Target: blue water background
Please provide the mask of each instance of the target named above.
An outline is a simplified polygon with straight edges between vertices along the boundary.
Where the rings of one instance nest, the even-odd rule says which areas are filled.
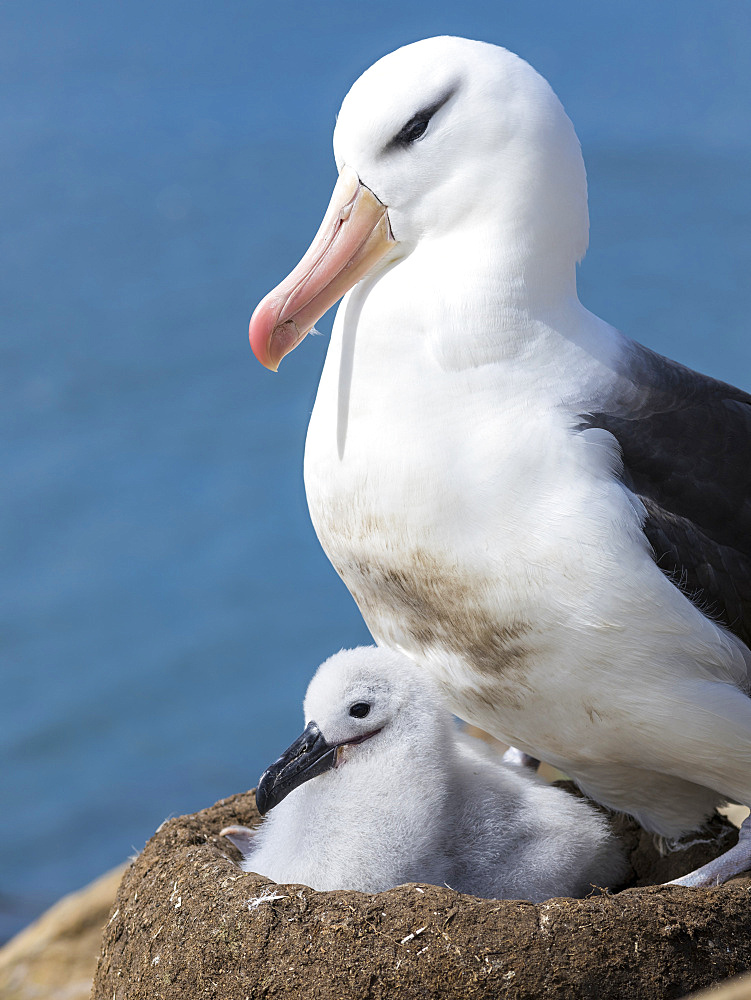
[[[250,785],[300,728],[303,691],[316,664],[335,649],[369,639],[358,612],[320,550],[306,511],[301,470],[306,426],[327,342],[310,336],[275,377],[258,366],[247,347],[246,326],[253,305],[296,263],[317,225],[335,177],[329,138],[340,99],[356,76],[378,56],[410,40],[437,33],[463,34],[505,44],[531,61],[553,84],[578,128],[590,175],[592,247],[579,276],[584,303],[639,340],[700,369],[751,389],[751,4],[696,0],[562,3],[558,0],[344,3],[131,0],[127,3],[26,0],[0,5],[0,225],[2,522],[0,741],[0,940],[64,894],[138,851],[164,817],[198,809]]]

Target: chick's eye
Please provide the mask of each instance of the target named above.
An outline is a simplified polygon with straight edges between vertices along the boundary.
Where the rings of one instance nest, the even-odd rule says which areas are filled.
[[[350,716],[357,718],[363,718],[368,715],[371,706],[368,703],[360,702],[352,705],[349,710]]]
[[[407,146],[419,139],[424,135],[428,127],[431,116],[423,112],[414,116],[405,125],[394,138],[394,143],[401,146]]]

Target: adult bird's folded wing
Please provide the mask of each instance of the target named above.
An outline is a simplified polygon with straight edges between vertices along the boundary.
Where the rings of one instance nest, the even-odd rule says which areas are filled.
[[[702,610],[751,646],[751,397],[743,391],[693,371],[634,343],[627,353],[625,367],[610,398],[582,419],[582,426],[603,428],[615,436],[622,451],[624,484],[642,500],[647,513],[644,529],[658,566]]]

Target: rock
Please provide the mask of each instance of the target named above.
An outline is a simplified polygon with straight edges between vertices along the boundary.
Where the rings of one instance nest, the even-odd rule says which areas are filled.
[[[256,825],[259,821],[252,792],[223,800],[207,810],[164,823],[125,874],[104,937],[91,1000],[248,1000],[252,998],[339,1000],[343,998],[525,998],[579,998],[653,1000],[675,998],[751,968],[751,874],[717,889],[701,890],[655,885],[606,895],[595,889],[587,900],[554,899],[538,906],[524,901],[483,900],[433,886],[410,884],[373,896],[348,891],[316,892],[304,886],[278,885],[238,869],[239,853],[217,833],[227,824]],[[727,848],[738,832],[718,817],[708,836],[685,850],[660,857],[650,836],[621,816],[613,821],[625,839],[634,870],[633,885],[664,882]]]
[[[88,886],[63,898],[0,949],[0,998],[8,1000],[88,1000],[100,945],[102,930],[107,920],[124,870],[122,866],[98,878]]]
[[[693,994],[689,997],[684,998],[684,1000],[751,1000],[751,975],[740,975],[727,980],[716,987]]]

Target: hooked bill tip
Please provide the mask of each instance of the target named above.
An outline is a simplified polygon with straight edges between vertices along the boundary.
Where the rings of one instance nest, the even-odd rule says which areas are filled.
[[[272,365],[271,370],[278,371],[279,364],[284,357],[297,346],[304,336],[300,331],[294,319],[290,319],[274,327],[270,337],[268,347],[268,358]]]

